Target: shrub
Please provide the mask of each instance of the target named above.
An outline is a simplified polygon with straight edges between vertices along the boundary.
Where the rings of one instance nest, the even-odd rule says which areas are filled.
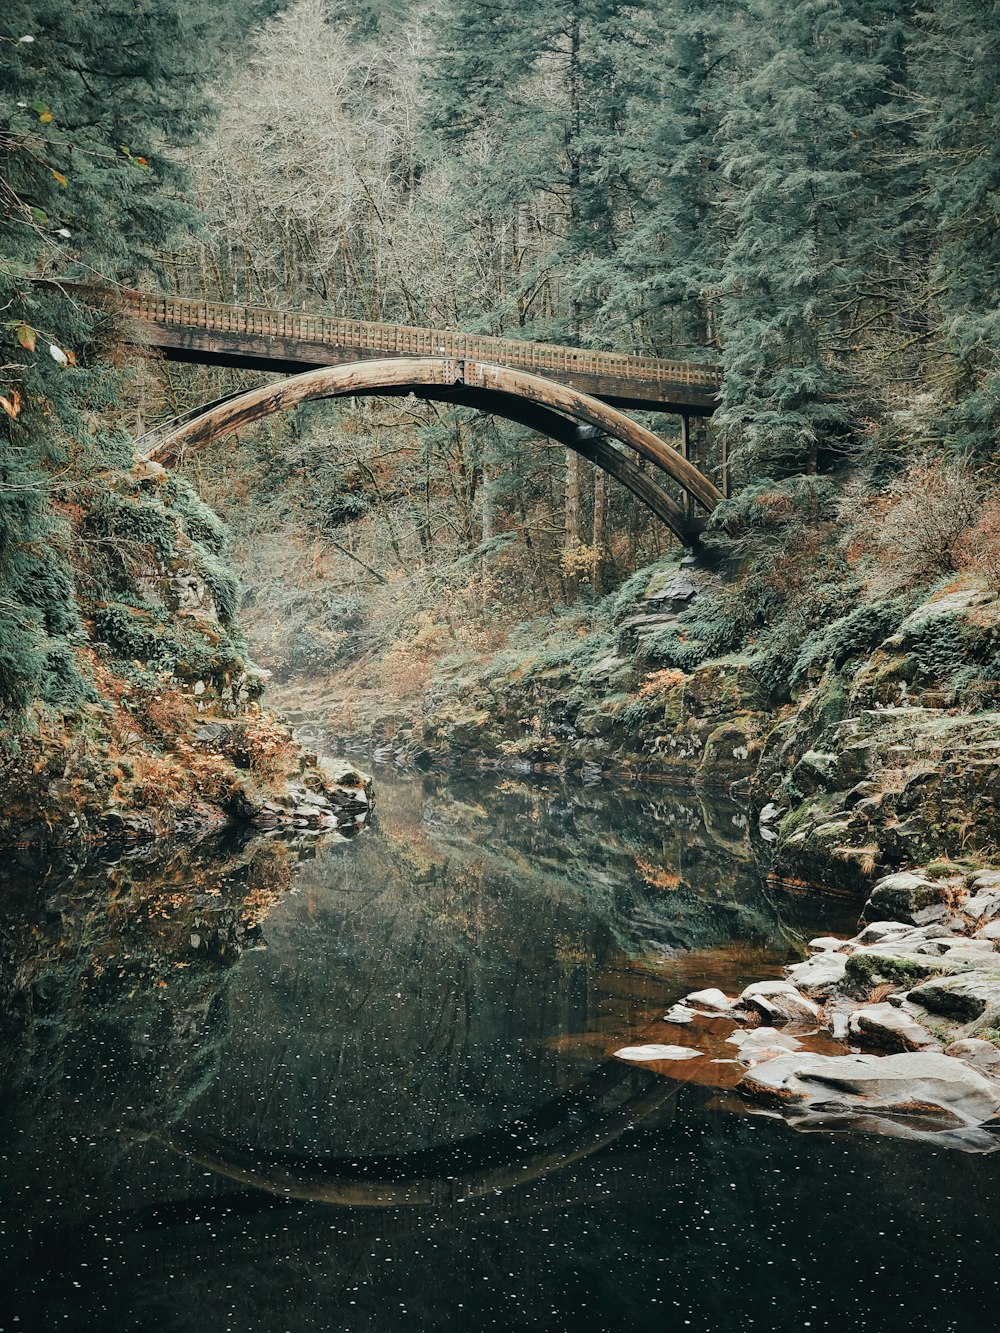
[[[170,508],[179,519],[183,531],[191,541],[216,555],[221,555],[228,542],[228,529],[219,517],[197,494],[183,478],[171,476],[164,489]]]
[[[810,675],[830,664],[837,670],[850,659],[864,656],[877,647],[895,630],[912,607],[909,599],[899,597],[862,605],[828,625],[810,634],[803,643],[790,674],[790,682],[794,688]]]
[[[979,574],[992,591],[1000,593],[1000,498],[994,495],[987,499],[982,508],[977,522],[960,535],[956,548],[959,570]]]
[[[860,547],[869,549],[879,566],[881,587],[888,593],[922,587],[959,569],[967,531],[978,522],[984,499],[983,479],[969,465],[958,459],[942,456],[927,456],[913,463],[891,485],[857,530]]]

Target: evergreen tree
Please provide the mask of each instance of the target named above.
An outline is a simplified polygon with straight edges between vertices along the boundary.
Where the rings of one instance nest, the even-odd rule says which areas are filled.
[[[954,372],[948,376],[952,405],[942,425],[959,448],[982,455],[995,451],[1000,417],[1000,110],[995,87],[1000,65],[1000,3],[973,4],[968,0],[937,0],[921,13],[916,77],[917,91],[927,112],[920,139],[926,155],[927,205],[935,223],[937,250],[935,277],[944,347],[954,362]]]
[[[131,452],[125,431],[115,429],[122,380],[101,356],[109,322],[97,303],[36,279],[61,278],[108,284],[134,281],[192,215],[182,196],[183,177],[168,148],[190,140],[210,116],[209,81],[215,63],[247,13],[242,6],[195,0],[115,0],[98,8],[79,0],[9,0],[0,19],[0,298],[4,349],[0,377],[0,711],[16,715],[36,696],[61,705],[77,703],[87,692],[74,648],[81,631],[67,531],[59,511],[99,493],[107,469],[129,465]]]
[[[720,423],[735,433],[744,466],[773,473],[815,470],[820,450],[848,438],[851,428],[851,377],[841,339],[840,307],[861,280],[877,238],[871,229],[876,215],[870,160],[878,132],[879,94],[887,79],[886,69],[874,59],[877,41],[859,6],[844,0],[807,0],[791,6],[780,0],[749,0],[740,74],[722,123],[722,167],[733,189],[727,203],[733,230],[724,263],[722,300],[724,392]]]

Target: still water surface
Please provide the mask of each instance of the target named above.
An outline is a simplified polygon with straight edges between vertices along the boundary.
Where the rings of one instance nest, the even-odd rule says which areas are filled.
[[[677,1085],[612,1058],[694,985],[733,987],[776,973],[810,934],[852,927],[858,904],[781,895],[760,882],[745,851],[740,807],[652,789],[625,792],[503,779],[409,778],[380,773],[378,815],[361,836],[300,853],[274,841],[167,848],[72,875],[32,863],[9,870],[2,982],[7,1003],[0,1130],[3,1276],[0,1329],[285,1330],[542,1329],[555,1331],[864,1329],[877,1333],[995,1330],[1000,1266],[997,1159],[946,1155],[909,1142],[793,1132],[780,1122],[745,1115],[705,1086]],[[221,957],[205,956],[206,921],[229,923]]]

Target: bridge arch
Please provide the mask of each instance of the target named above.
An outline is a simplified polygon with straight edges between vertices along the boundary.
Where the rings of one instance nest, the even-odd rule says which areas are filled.
[[[176,423],[150,445],[144,455],[147,460],[169,466],[188,454],[235,430],[274,413],[325,398],[361,396],[402,396],[408,394],[469,407],[522,423],[572,448],[620,481],[686,544],[697,530],[684,507],[663,488],[656,473],[679,484],[709,515],[723,496],[711,481],[670,445],[614,407],[569,386],[524,371],[473,361],[458,361],[452,358],[401,357],[331,366],[304,373],[211,404]],[[616,440],[657,469],[651,472],[608,441]]]

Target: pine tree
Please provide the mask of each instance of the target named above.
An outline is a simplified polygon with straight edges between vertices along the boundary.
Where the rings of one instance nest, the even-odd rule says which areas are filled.
[[[953,402],[941,426],[959,449],[985,455],[995,451],[1000,415],[1000,111],[996,89],[997,71],[1000,67],[1000,3],[973,4],[968,0],[937,0],[920,14],[920,37],[915,78],[921,107],[927,110],[919,141],[924,149],[928,208],[935,222],[937,252],[934,276],[945,352],[954,360],[949,389]]]
[[[875,60],[876,36],[855,5],[839,0],[806,0],[793,6],[778,0],[750,0],[740,75],[722,123],[722,166],[733,190],[727,202],[733,229],[724,264],[722,310],[725,385],[720,423],[736,434],[739,458],[748,470],[784,473],[816,469],[821,451],[848,439],[852,427],[851,378],[840,336],[843,326],[838,309],[862,278],[873,243],[874,185],[868,163],[878,131],[878,105],[888,72]]]
[[[170,147],[191,140],[210,115],[209,81],[214,64],[246,13],[234,2],[221,6],[202,0],[117,0],[97,8],[80,0],[9,0],[0,19],[0,83],[8,94],[0,112],[0,305],[4,313],[0,398],[0,713],[15,715],[36,697],[67,706],[87,696],[75,649],[82,637],[67,530],[58,512],[85,491],[91,499],[103,488],[106,470],[129,465],[131,452],[125,431],[116,429],[122,380],[100,357],[110,329],[100,303],[37,281],[40,277],[102,283],[132,282],[155,261],[156,251],[193,219],[181,193],[184,176],[170,155]]]

